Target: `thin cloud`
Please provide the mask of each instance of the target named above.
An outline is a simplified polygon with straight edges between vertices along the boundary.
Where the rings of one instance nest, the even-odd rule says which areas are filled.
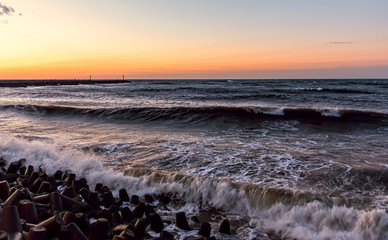
[[[11,15],[16,11],[11,7],[6,5],[0,2],[0,16],[3,15]]]
[[[347,41],[334,41],[330,42],[326,42],[326,44],[352,44],[355,42]]]

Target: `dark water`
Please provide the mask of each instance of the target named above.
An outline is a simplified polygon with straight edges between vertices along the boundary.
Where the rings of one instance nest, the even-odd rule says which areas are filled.
[[[127,186],[138,192],[173,191],[192,204],[189,209],[196,211],[200,200],[209,206],[222,208],[225,212],[234,216],[249,216],[252,230],[249,234],[241,231],[239,238],[253,238],[255,229],[264,229],[276,232],[283,236],[304,239],[384,239],[388,233],[388,218],[385,212],[388,204],[388,80],[134,80],[124,84],[100,85],[50,86],[0,89],[0,154],[10,158],[26,157],[32,164],[68,168],[89,178],[91,182],[106,181],[116,187]]]

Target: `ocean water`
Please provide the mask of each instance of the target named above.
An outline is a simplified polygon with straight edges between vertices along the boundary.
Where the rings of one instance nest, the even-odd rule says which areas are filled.
[[[232,238],[254,239],[261,231],[272,232],[284,238],[307,239],[388,239],[388,80],[280,80],[132,80],[127,83],[65,86],[45,86],[21,88],[0,88],[0,155],[9,160],[27,159],[27,164],[42,167],[52,174],[58,168],[70,170],[88,179],[90,183],[103,182],[113,188],[127,187],[131,194],[169,192],[188,202],[182,209],[194,214],[205,208],[220,208],[230,219],[244,219],[246,223]]]

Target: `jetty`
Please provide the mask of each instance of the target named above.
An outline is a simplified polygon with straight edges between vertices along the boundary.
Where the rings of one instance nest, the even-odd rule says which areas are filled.
[[[0,80],[0,87],[21,87],[36,86],[40,86],[61,85],[70,85],[91,84],[112,84],[127,83],[131,81],[127,80],[101,80],[103,79],[97,80],[90,80],[80,79],[68,80],[64,79],[62,80],[50,79],[48,80]]]

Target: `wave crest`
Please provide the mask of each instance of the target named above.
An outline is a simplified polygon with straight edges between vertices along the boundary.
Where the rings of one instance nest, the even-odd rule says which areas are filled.
[[[230,122],[243,124],[246,123],[250,124],[259,122],[263,120],[275,119],[296,120],[307,122],[314,122],[318,121],[323,122],[327,121],[348,122],[384,123],[388,120],[388,115],[383,113],[353,109],[314,108],[260,107],[251,106],[243,107],[214,106],[206,107],[180,107],[158,108],[154,107],[134,108],[84,108],[60,106],[20,105],[2,106],[0,109],[5,110],[16,111],[29,114],[33,114],[75,116],[87,116],[97,118],[113,119],[120,121],[133,121],[152,122],[157,121],[189,123],[206,125],[214,122],[219,123],[226,123]]]

